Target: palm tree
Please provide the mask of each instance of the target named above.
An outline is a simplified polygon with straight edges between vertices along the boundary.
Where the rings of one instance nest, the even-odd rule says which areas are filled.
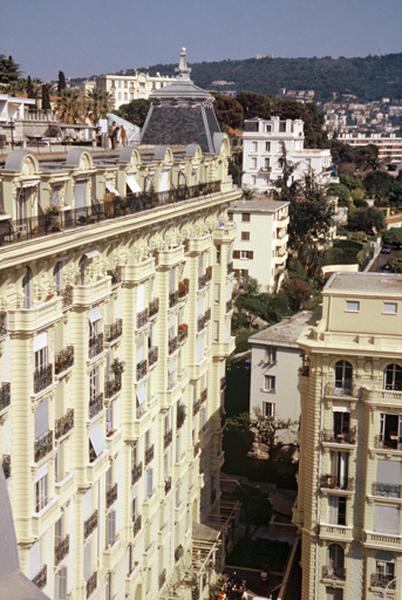
[[[95,88],[89,91],[86,98],[87,102],[86,112],[93,126],[96,126],[99,120],[106,117],[106,115],[111,109],[113,105],[113,100],[111,94],[105,91]]]
[[[59,97],[56,102],[56,114],[58,119],[62,122],[68,124],[75,124],[83,121],[84,108],[82,100],[79,95],[78,90],[67,88]]]

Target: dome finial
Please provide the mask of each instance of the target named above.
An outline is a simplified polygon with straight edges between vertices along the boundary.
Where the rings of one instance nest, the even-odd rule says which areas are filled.
[[[189,80],[190,78],[191,69],[192,68],[188,67],[187,60],[187,52],[185,47],[181,47],[180,53],[179,66],[174,70],[178,73],[177,78],[178,79],[184,79]]]

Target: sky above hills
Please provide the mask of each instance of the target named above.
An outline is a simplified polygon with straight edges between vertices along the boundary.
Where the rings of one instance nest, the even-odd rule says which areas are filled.
[[[187,46],[191,62],[253,57],[257,53],[271,53],[275,56],[291,57],[304,56],[361,56],[402,51],[402,0],[282,0],[13,0],[2,4],[0,11],[0,54],[12,54],[25,73],[46,79],[56,79],[58,70],[63,70],[68,77],[85,76],[147,65],[176,62],[180,46]]]

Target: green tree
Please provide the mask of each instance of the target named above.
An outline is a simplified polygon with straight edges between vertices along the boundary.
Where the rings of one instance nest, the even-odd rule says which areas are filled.
[[[287,430],[293,433],[298,422],[293,421],[290,419],[284,420],[273,417],[269,417],[258,415],[256,420],[252,421],[252,426],[258,431],[258,440],[267,446],[268,450],[269,459],[273,461],[278,460],[283,454],[283,449],[286,444],[279,440],[278,437],[279,432]]]
[[[32,81],[31,76],[28,76],[26,83],[26,87],[25,87],[27,95],[29,98],[33,98],[35,95],[34,89]]]
[[[331,184],[327,189],[327,193],[338,197],[339,205],[343,206],[348,205],[351,197],[351,193],[348,187],[341,183],[337,183],[335,184]]]
[[[76,124],[82,122],[85,111],[85,105],[79,95],[77,90],[68,88],[58,97],[55,108],[58,119],[62,122],[68,124]]]
[[[312,293],[312,288],[310,284],[302,279],[294,278],[286,280],[282,287],[282,289],[288,298],[290,307],[293,312],[298,312],[303,306],[310,298]]]
[[[142,127],[145,121],[150,105],[150,100],[142,99],[138,99],[130,102],[130,103],[122,105],[116,112],[117,115],[139,127]]]
[[[242,128],[244,119],[244,110],[242,104],[236,99],[221,93],[214,94],[215,100],[214,105],[215,113],[222,128]]]
[[[347,225],[349,230],[354,231],[362,231],[368,234],[378,233],[380,231],[384,228],[384,216],[382,212],[373,207],[366,208],[357,208],[349,212]]]
[[[113,100],[111,96],[108,92],[95,88],[88,92],[86,99],[86,107],[87,115],[91,122],[93,126],[97,125],[100,119],[105,118],[108,112],[110,111],[113,104]]]
[[[63,71],[60,70],[58,73],[58,78],[57,89],[58,95],[62,95],[65,91],[67,87],[66,80],[65,76]]]
[[[47,84],[43,84],[42,87],[42,109],[46,111],[51,110],[51,106],[50,97],[49,87]]]
[[[7,93],[13,93],[13,91],[17,85],[20,78],[20,68],[18,64],[13,60],[12,56],[7,56],[1,53],[0,58],[0,89]]]
[[[393,185],[394,181],[393,177],[384,171],[378,170],[374,170],[367,174],[364,180],[364,185],[366,189],[368,194],[372,197],[382,199],[387,197],[391,190]]]
[[[382,238],[382,240],[384,244],[393,246],[398,248],[402,246],[402,228],[391,228],[383,233]]]

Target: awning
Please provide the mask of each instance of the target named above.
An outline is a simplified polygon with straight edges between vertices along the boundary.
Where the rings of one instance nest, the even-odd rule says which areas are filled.
[[[41,479],[48,474],[48,464],[44,464],[39,468],[37,470],[34,480],[35,483]]]
[[[332,411],[335,412],[350,413],[350,407],[344,406],[332,406]]]
[[[134,194],[139,193],[142,191],[134,176],[132,175],[128,175],[126,181],[126,183],[130,189]]]
[[[47,332],[39,332],[34,339],[33,348],[34,352],[38,351],[48,346],[48,337]]]
[[[0,214],[0,221],[4,221],[9,220],[11,219],[11,215],[4,213],[2,214]]]
[[[40,184],[40,180],[31,180],[29,181],[22,181],[21,183],[21,187],[24,188],[34,187]]]
[[[102,317],[102,313],[99,305],[94,307],[93,307],[89,310],[88,315],[89,319],[92,323],[97,321],[101,319]]]
[[[89,260],[93,259],[99,256],[100,254],[98,250],[91,250],[93,251],[89,251],[85,253],[84,252],[84,256]]]
[[[110,181],[106,181],[105,184],[106,187],[108,191],[112,193],[117,196],[119,195],[119,193],[118,191]]]
[[[146,385],[144,384],[140,384],[137,388],[136,392],[137,400],[138,404],[141,405],[146,401],[147,394]]]
[[[90,428],[89,433],[89,437],[92,445],[97,457],[104,451],[106,447],[106,443],[104,434],[101,428],[100,422],[95,422]]]

